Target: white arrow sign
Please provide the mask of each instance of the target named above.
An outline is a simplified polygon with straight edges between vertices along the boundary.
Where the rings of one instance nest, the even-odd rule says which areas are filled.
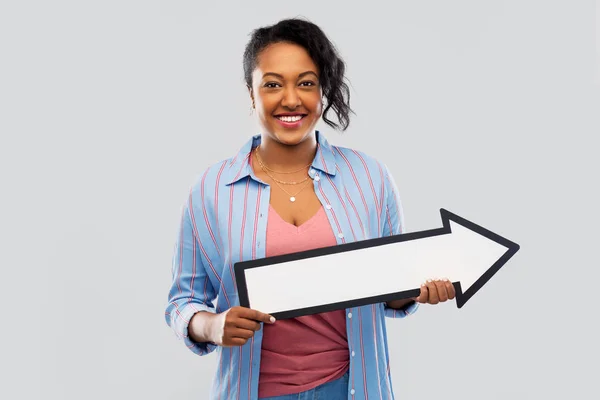
[[[447,277],[452,281],[456,289],[456,302],[460,309],[519,249],[519,245],[441,208],[443,228],[373,239],[278,256],[236,263],[235,270],[241,306],[252,308],[281,319],[289,318],[405,298],[419,296],[421,283],[430,278]]]

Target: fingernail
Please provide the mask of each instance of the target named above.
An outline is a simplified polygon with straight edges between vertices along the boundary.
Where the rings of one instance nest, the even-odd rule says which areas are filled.
[[[277,320],[275,318],[271,316],[270,319],[271,323],[273,323]]]
[[[431,283],[432,281],[433,280],[429,279],[428,278],[427,283]]]

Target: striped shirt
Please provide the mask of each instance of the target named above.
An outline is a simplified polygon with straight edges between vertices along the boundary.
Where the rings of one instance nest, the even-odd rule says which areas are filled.
[[[244,346],[226,347],[194,342],[188,335],[188,323],[195,312],[202,311],[219,313],[239,304],[233,266],[236,262],[265,257],[265,244],[270,192],[270,186],[256,178],[249,163],[250,151],[260,143],[260,134],[251,138],[234,157],[209,166],[191,187],[189,196],[183,206],[181,223],[172,261],[172,279],[165,315],[166,322],[189,349],[196,354],[205,355],[217,350],[218,366],[210,392],[210,399],[257,399],[262,337],[262,328]],[[404,233],[404,219],[397,187],[386,165],[359,151],[331,145],[320,132],[316,131],[317,151],[309,171],[316,194],[325,210],[338,244],[396,234]],[[414,303],[402,310],[391,309],[384,303],[370,305],[346,309],[346,324],[350,361],[348,399],[393,399],[385,317],[402,318],[415,312],[419,303]]]

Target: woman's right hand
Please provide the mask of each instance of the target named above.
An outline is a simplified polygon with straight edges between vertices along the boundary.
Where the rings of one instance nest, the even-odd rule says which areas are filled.
[[[203,332],[199,335],[194,333],[198,341],[209,341],[221,346],[229,347],[234,346],[243,346],[260,328],[260,322],[271,324],[275,323],[275,318],[271,316],[249,308],[235,306],[219,314],[213,314],[205,312],[199,312],[195,314],[190,323],[190,335],[193,332]]]

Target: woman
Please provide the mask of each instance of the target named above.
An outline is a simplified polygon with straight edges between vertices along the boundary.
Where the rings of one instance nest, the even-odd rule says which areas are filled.
[[[209,167],[194,186],[184,207],[180,232],[173,261],[173,278],[166,315],[167,322],[195,354],[205,355],[217,349],[218,367],[210,398],[225,399],[298,399],[320,398],[327,399],[393,399],[384,317],[401,318],[414,313],[420,303],[436,304],[455,297],[454,288],[449,280],[430,280],[422,285],[419,297],[278,321],[260,311],[239,307],[233,268],[235,262],[394,234],[403,232],[402,210],[394,182],[385,165],[361,152],[331,145],[315,127],[321,117],[332,129],[345,130],[349,124],[349,90],[344,81],[344,65],[331,43],[316,25],[303,20],[291,19],[254,31],[244,53],[244,72],[252,106],[259,119],[261,134],[251,138],[235,156]],[[339,123],[327,118],[332,110]]]

